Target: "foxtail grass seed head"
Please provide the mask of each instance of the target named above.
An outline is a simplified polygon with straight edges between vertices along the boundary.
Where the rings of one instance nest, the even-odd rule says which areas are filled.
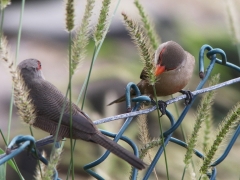
[[[57,166],[61,158],[60,157],[62,152],[62,148],[59,148],[55,149],[53,154],[50,158],[48,166],[46,168],[46,172],[43,176],[43,180],[45,177],[46,179],[51,178],[48,180],[51,180],[53,176],[54,172],[54,170]]]
[[[95,29],[94,36],[94,40],[96,45],[100,44],[99,43],[102,39],[106,30],[106,26],[108,21],[107,17],[108,19],[109,10],[111,1],[109,0],[103,0],[102,5],[102,6],[99,17],[98,22]]]
[[[33,124],[36,117],[35,113],[35,109],[31,99],[29,97],[29,92],[27,88],[24,83],[23,79],[22,79],[19,70],[14,67],[14,63],[10,61],[7,45],[7,41],[5,37],[2,36],[1,38],[0,51],[1,55],[1,60],[3,60],[8,66],[9,71],[12,77],[12,81],[14,89],[14,102],[18,110],[18,113],[23,121],[28,124]]]
[[[38,164],[36,167],[35,177],[34,175],[35,179],[36,180],[42,180],[43,178],[43,176],[46,172],[45,173],[46,169],[46,165],[44,163],[40,163],[40,168]],[[46,154],[44,150],[42,153],[42,155],[45,159],[46,158]]]
[[[74,16],[75,18],[74,11],[74,0],[67,0],[66,3],[66,28],[68,32],[72,31],[74,27]]]
[[[188,141],[188,148],[186,153],[185,156],[184,162],[187,168],[191,160],[194,149],[196,146],[197,141],[199,136],[199,132],[202,126],[202,123],[208,120],[210,116],[212,104],[214,99],[215,91],[210,91],[204,95],[198,107],[197,112],[196,123],[195,121],[193,131],[191,135],[191,136]],[[215,85],[219,80],[219,74],[218,74],[214,76],[213,76],[210,81],[209,86]]]
[[[1,35],[0,44],[0,57],[1,61],[3,61],[8,64],[9,64],[9,57],[8,48],[8,44],[7,40],[5,36]]]
[[[199,138],[200,131],[203,123],[210,117],[211,109],[213,103],[215,91],[210,91],[204,95],[197,109],[197,113],[196,122],[194,123],[194,127],[191,135],[188,141],[188,147],[187,151],[185,155],[184,162],[187,168],[191,161],[194,149],[196,146],[197,142]],[[215,85],[219,80],[219,75],[216,75],[212,77],[210,81],[209,86]]]
[[[138,49],[140,54],[141,60],[143,61],[144,65],[144,70],[145,70],[148,77],[148,80],[151,85],[155,84],[156,80],[156,78],[154,74],[155,68],[153,64],[154,56],[154,52],[150,45],[149,44],[148,37],[147,39],[145,33],[143,30],[139,25],[132,20],[128,18],[128,16],[124,13],[122,13],[122,15],[124,19],[125,25],[130,35]]]
[[[151,45],[153,49],[157,49],[159,44],[161,44],[161,42],[160,37],[159,37],[154,29],[154,25],[150,22],[149,18],[146,14],[143,7],[140,3],[139,0],[135,0],[134,3],[138,10],[141,17],[141,21],[143,22],[143,26],[148,38],[149,38],[150,45]]]
[[[75,32],[75,35],[72,44],[71,52],[72,60],[72,64],[71,62],[72,68],[71,66],[72,71],[72,75],[73,75],[79,64],[85,57],[86,51],[86,46],[87,46],[89,42],[90,32],[89,24],[90,22],[90,18],[92,14],[92,11],[94,6],[95,0],[88,0],[86,5],[84,15],[81,24],[77,29]]]
[[[5,9],[7,6],[11,4],[11,1],[9,0],[0,0],[0,6],[1,10]]]
[[[204,133],[203,140],[203,152],[206,154],[210,147],[209,147],[211,136],[212,128],[211,124],[213,123],[212,114],[212,108],[213,101],[216,95],[216,91],[211,91],[207,93],[203,98],[207,100],[202,100],[204,101],[206,105],[203,105],[203,107],[206,107],[206,111],[204,108],[202,111],[206,112],[204,119],[204,124],[203,131],[204,129],[203,135]],[[220,78],[220,74],[217,74],[211,77],[209,84],[209,87],[215,85],[219,83]]]
[[[203,164],[200,170],[200,171],[202,174],[206,174],[211,163],[216,153],[223,141],[227,138],[229,134],[232,134],[232,131],[239,125],[240,121],[240,102],[238,102],[236,106],[231,110],[221,124],[215,140],[214,141],[203,162]]]
[[[140,159],[142,159],[146,156],[148,151],[153,148],[156,147],[158,147],[162,145],[162,139],[152,139],[154,140],[150,140],[152,141],[148,143],[143,146],[140,150],[140,157],[139,155]]]
[[[139,134],[139,138],[141,142],[143,145],[146,144],[151,141],[149,133],[148,124],[148,122],[146,114],[142,114],[142,115],[137,116],[138,121],[136,122],[138,122]]]
[[[40,164],[41,171],[37,165],[37,169],[35,175],[35,179],[38,180],[52,180],[54,173],[54,168],[55,170],[61,158],[60,157],[62,152],[62,148],[58,148],[54,150],[54,153],[52,157],[51,155],[49,162],[47,166],[45,164],[41,163]],[[43,155],[41,155],[45,158],[46,158],[46,154],[43,150]]]
[[[11,71],[14,89],[14,102],[18,110],[18,114],[19,114],[21,119],[26,123],[32,125],[34,122],[36,118],[35,109],[33,102],[32,104],[32,99],[29,98],[29,91],[24,82],[18,70],[13,70]]]

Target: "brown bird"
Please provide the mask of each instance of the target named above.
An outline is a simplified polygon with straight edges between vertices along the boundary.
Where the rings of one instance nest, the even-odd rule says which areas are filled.
[[[29,95],[35,107],[36,118],[33,124],[33,126],[41,129],[51,134],[55,135],[60,116],[64,102],[66,102],[66,107],[64,111],[60,128],[58,135],[59,138],[64,138],[62,137],[70,138],[70,105],[72,108],[72,135],[73,139],[80,139],[91,142],[99,144],[127,162],[134,167],[140,170],[145,168],[145,163],[141,159],[137,158],[134,154],[120,146],[120,145],[103,135],[97,128],[86,114],[82,111],[74,104],[70,104],[69,100],[65,100],[65,98],[61,92],[53,85],[49,82],[44,79],[41,72],[41,61],[34,59],[27,59],[18,64],[18,68],[24,82],[29,91]]]
[[[186,86],[190,79],[192,75],[194,68],[195,62],[195,58],[191,54],[186,51],[177,43],[172,41],[169,41],[164,43],[159,46],[155,53],[155,57],[154,61],[156,81],[155,85],[156,91],[157,96],[164,96],[171,95],[177,92],[183,92],[182,89]],[[153,87],[149,83],[147,74],[144,68],[140,74],[141,81],[137,85],[141,93],[142,94],[150,96],[152,99],[154,96]],[[107,105],[110,105],[124,101],[125,101],[125,94],[111,103]],[[131,95],[134,96],[135,91],[131,91]]]

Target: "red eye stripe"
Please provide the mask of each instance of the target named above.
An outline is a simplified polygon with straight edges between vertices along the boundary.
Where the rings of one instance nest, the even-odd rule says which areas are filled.
[[[39,61],[37,61],[38,65],[37,70],[41,70],[41,62]]]
[[[159,56],[158,64],[161,65],[162,65],[162,56],[165,50],[165,48],[163,48],[160,53]]]

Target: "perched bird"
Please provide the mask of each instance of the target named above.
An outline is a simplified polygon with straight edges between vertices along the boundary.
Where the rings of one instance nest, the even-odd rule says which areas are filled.
[[[195,58],[191,54],[187,52],[177,43],[172,41],[169,41],[164,43],[159,46],[155,53],[155,57],[154,61],[156,81],[155,85],[156,91],[157,96],[164,96],[171,95],[177,92],[183,92],[182,89],[186,86],[190,79],[192,75],[194,68],[195,62]],[[141,80],[137,85],[141,93],[142,94],[150,96],[152,99],[154,96],[153,87],[149,84],[147,72],[143,69],[140,76]],[[125,101],[125,94],[111,103],[107,105],[110,105],[124,101]],[[134,91],[131,91],[131,95],[134,96]]]
[[[70,104],[69,100],[65,100],[65,98],[61,92],[53,85],[49,82],[44,79],[41,72],[41,61],[34,59],[27,59],[18,64],[18,69],[26,86],[29,91],[29,95],[35,108],[36,117],[34,121],[33,126],[41,129],[53,135],[55,135],[60,116],[64,103],[66,103],[59,132],[58,133],[58,138],[70,138],[70,106],[72,109],[72,139],[80,139],[98,144],[102,146],[110,151],[114,154],[126,161],[131,165],[136,168],[140,170],[145,168],[145,163],[141,159],[137,158],[134,154],[120,146],[120,145],[103,135],[97,128],[86,114],[82,111],[74,104]]]

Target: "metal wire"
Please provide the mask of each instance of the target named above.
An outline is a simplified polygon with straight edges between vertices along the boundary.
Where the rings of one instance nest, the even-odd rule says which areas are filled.
[[[224,82],[208,88],[202,88],[206,82],[210,75],[216,63],[220,64],[240,72],[240,67],[228,62],[226,55],[224,51],[218,48],[213,49],[210,45],[203,45],[200,50],[199,55],[199,75],[201,79],[195,91],[192,92],[193,96],[191,103],[186,106],[176,122],[173,117],[169,111],[166,111],[166,114],[171,123],[171,127],[163,133],[164,137],[164,146],[167,146],[170,141],[176,144],[186,148],[189,146],[186,143],[178,139],[172,137],[173,132],[177,129],[184,119],[187,113],[193,104],[198,94],[203,93],[235,83],[240,82],[240,77]],[[142,114],[146,114],[155,110],[156,110],[156,106],[143,110],[138,110],[142,102],[151,102],[152,100],[147,96],[142,96],[137,86],[133,83],[129,83],[126,88],[126,104],[128,113],[123,114],[94,121],[94,124],[99,124],[104,123],[123,118],[127,118],[118,133],[116,134],[110,132],[105,130],[101,130],[102,133],[108,136],[113,137],[115,142],[116,142],[120,139],[128,143],[131,147],[135,155],[139,157],[138,149],[136,145],[132,140],[122,134],[124,133],[135,116]],[[8,146],[5,154],[0,155],[0,166],[23,151],[27,149],[33,154],[37,154],[37,158],[42,162],[47,165],[48,161],[39,153],[35,152],[34,145],[38,148],[54,142],[54,136],[49,136],[45,138],[38,141],[35,141],[34,137],[26,135],[28,136],[17,136],[12,139]],[[212,172],[207,174],[210,180],[216,179],[217,171],[216,166],[222,162],[226,158],[240,133],[240,126],[238,126],[226,149],[223,153],[216,161],[211,164]],[[100,164],[107,158],[110,153],[109,151],[106,151],[101,157],[93,162],[88,164],[84,166],[84,170],[86,170],[89,174],[97,179],[103,180],[104,178],[100,175],[93,171],[92,168]],[[163,150],[163,146],[160,146],[156,154],[148,168],[143,178],[145,180],[147,180],[152,172],[162,154]],[[166,101],[167,105],[178,101],[186,98],[186,95],[182,95],[175,98]],[[210,62],[208,66],[205,71],[204,62],[205,52]],[[134,168],[131,176],[132,180],[137,179],[138,170]],[[195,149],[194,152],[197,157],[204,159],[203,154],[199,151]],[[58,179],[58,173],[56,169],[54,169],[54,174],[53,179]],[[136,93],[136,97],[131,99],[131,93],[132,89]],[[135,103],[135,105],[132,109],[131,105],[131,101]],[[217,54],[221,56],[221,59],[216,58]]]

